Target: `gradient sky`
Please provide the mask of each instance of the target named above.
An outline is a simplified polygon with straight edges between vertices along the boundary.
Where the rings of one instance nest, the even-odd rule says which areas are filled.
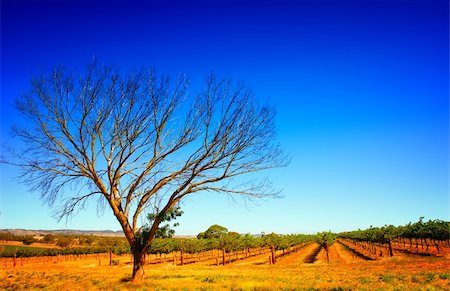
[[[177,234],[196,234],[217,223],[235,231],[246,233],[274,232],[289,233],[350,230],[388,224],[403,224],[420,218],[449,220],[449,11],[448,0],[375,0],[243,1],[145,1],[1,0],[1,142],[20,147],[8,132],[13,124],[23,124],[13,107],[14,99],[29,89],[31,77],[42,69],[48,70],[60,64],[82,71],[87,63],[94,58],[101,63],[113,64],[125,70],[150,66],[166,74],[187,73],[195,87],[200,87],[206,75],[213,71],[219,76],[245,81],[263,101],[269,99],[276,106],[280,145],[293,157],[290,166],[266,173],[282,191],[283,198],[255,201],[246,204],[238,198],[236,203],[226,196],[202,192],[185,200]],[[68,222],[52,219],[52,209],[42,205],[38,193],[31,193],[15,179],[18,169],[0,164],[0,228],[55,229],[121,229],[108,210],[100,218],[95,211],[95,203]]]

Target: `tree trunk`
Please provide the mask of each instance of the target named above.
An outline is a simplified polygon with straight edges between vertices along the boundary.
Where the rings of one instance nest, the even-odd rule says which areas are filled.
[[[145,262],[144,257],[145,252],[133,251],[133,271],[131,281],[134,282],[142,281],[144,278],[144,266]]]
[[[227,264],[226,263],[225,250],[226,249],[222,249],[222,257],[223,265]]]
[[[324,242],[323,245],[324,248],[326,253],[327,261],[327,262],[331,261],[329,259],[328,244],[327,242]]]
[[[389,255],[390,257],[394,256],[392,244],[391,239],[389,239],[388,243]]]
[[[440,251],[438,243],[437,244],[436,240],[433,240],[434,243],[436,247],[438,253],[440,253]]]
[[[273,244],[271,247],[271,254],[272,260],[272,264],[275,264],[276,262],[275,250]]]

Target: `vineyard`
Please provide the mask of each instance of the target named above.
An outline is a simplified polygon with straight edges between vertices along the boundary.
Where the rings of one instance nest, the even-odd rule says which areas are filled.
[[[417,264],[426,262],[427,266],[436,266],[440,280],[432,280],[437,288],[450,287],[450,271],[448,267],[450,250],[449,223],[437,220],[425,222],[421,221],[398,227],[390,226],[378,227],[336,234],[329,232],[319,233],[315,235],[279,235],[274,233],[260,236],[242,235],[232,232],[216,233],[214,237],[199,236],[198,238],[158,238],[154,240],[146,257],[146,272],[161,272],[168,267],[175,268],[171,272],[182,272],[200,268],[206,273],[219,271],[218,267],[229,270],[242,269],[252,271],[267,268],[293,268],[306,271],[308,265],[317,268],[328,268],[352,266],[353,269],[368,265],[378,269],[385,264]],[[112,268],[123,276],[128,272],[120,268],[131,268],[133,258],[123,241],[117,238],[109,245],[100,246],[100,242],[90,246],[82,246],[66,248],[50,248],[7,245],[0,246],[1,255],[0,266],[3,271],[2,276],[8,272],[25,270],[51,266],[55,268],[67,268],[67,266],[77,266],[77,271],[86,268]],[[1,285],[7,279],[0,280],[0,287],[6,288],[11,285]],[[419,272],[412,280],[423,275]]]
[[[345,246],[348,251],[367,259],[373,260],[405,254],[423,256],[445,256],[449,255],[450,239],[450,231],[449,222],[437,220],[431,220],[425,223],[421,218],[418,222],[398,227],[391,226],[377,227],[371,227],[365,230],[360,230],[335,234],[329,232],[319,233],[315,235],[279,235],[274,233],[257,237],[249,235],[240,235],[236,233],[225,233],[219,237],[190,239],[170,238],[155,238],[148,252],[147,263],[152,264],[167,262],[172,262],[176,265],[182,265],[197,262],[211,261],[211,264],[224,264],[238,260],[247,259],[259,255],[270,254],[270,263],[275,263],[278,257],[294,252],[312,242],[316,242],[318,247],[313,258],[323,249],[328,254],[328,249],[335,241]],[[0,255],[4,262],[21,258],[21,264],[25,262],[24,258],[36,257],[51,258],[56,262],[67,260],[64,258],[80,258],[88,255],[96,257],[129,254],[130,250],[123,241],[119,244],[116,239],[112,245],[106,246],[77,247],[69,248],[52,248],[0,246]],[[12,265],[5,262],[3,266]]]
[[[154,264],[170,262],[176,265],[182,265],[202,262],[206,262],[212,265],[225,264],[240,260],[252,258],[269,254],[270,256],[270,262],[275,263],[277,257],[294,252],[309,242],[313,240],[315,236],[307,235],[290,235],[286,236],[270,234],[263,237],[258,238],[248,235],[242,236],[232,235],[228,235],[221,238],[203,239],[193,239],[159,238],[155,239],[149,251],[146,261],[147,264]],[[72,259],[77,260],[85,258],[96,258],[109,257],[112,263],[112,257],[131,253],[125,246],[74,248],[56,249],[25,247],[4,246],[1,254],[4,267],[11,266],[15,266],[38,262],[50,262],[55,263]]]

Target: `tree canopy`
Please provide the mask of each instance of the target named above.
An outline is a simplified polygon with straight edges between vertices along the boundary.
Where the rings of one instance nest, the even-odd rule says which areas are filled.
[[[198,233],[197,238],[203,238],[207,239],[214,238],[221,238],[225,235],[228,234],[228,229],[224,227],[217,224],[213,224],[215,225],[211,225],[205,232]]]

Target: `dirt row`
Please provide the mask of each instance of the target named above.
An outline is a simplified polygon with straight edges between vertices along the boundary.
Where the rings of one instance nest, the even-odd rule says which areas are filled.
[[[349,249],[345,247],[342,243],[337,242],[329,246],[328,251],[328,260],[325,249],[321,247],[316,243],[312,243],[298,252],[285,257],[279,260],[278,264],[286,265],[307,264],[321,264],[330,262],[331,263],[349,263],[353,262],[364,261],[364,258],[354,253]]]
[[[325,251],[319,244],[312,242],[301,247],[297,251],[290,253],[286,252],[283,256],[283,251],[277,251],[277,260],[276,264],[285,265],[308,264],[320,264],[329,262],[340,263],[347,263],[368,260],[360,254],[345,246],[340,242],[338,241],[330,246],[329,245],[328,255],[328,259]],[[248,265],[257,265],[270,264],[270,259],[271,255],[269,251],[262,254],[256,255],[248,258],[240,257],[227,262],[227,265],[239,265],[243,266]],[[194,264],[203,265],[216,265],[216,259],[194,262]],[[221,259],[219,259],[219,263],[221,264]]]

